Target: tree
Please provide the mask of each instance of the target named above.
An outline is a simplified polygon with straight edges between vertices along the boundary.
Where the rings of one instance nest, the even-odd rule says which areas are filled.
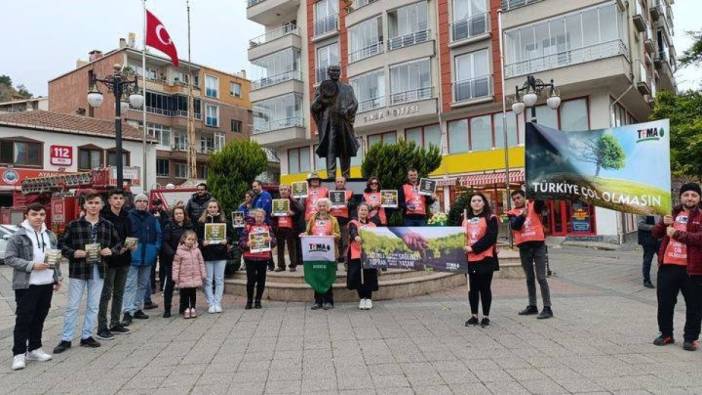
[[[0,75],[0,102],[4,101],[8,101],[22,99],[28,99],[34,97],[26,88],[23,84],[18,85],[17,88],[13,87],[12,79],[7,75]]]
[[[599,176],[600,169],[620,169],[624,167],[625,163],[625,154],[623,148],[617,139],[613,136],[609,134],[604,134],[599,137],[585,143],[586,147],[586,151],[582,155],[581,160],[595,164],[596,168],[595,176]]]
[[[471,189],[461,194],[451,205],[451,208],[448,214],[448,219],[447,226],[461,226],[461,216],[463,215],[464,209],[470,209],[470,205],[469,196],[472,194],[473,190]]]
[[[673,176],[698,180],[702,171],[702,124],[702,92],[690,90],[676,95],[672,92],[662,91],[656,94],[653,110],[650,116],[651,121],[668,118],[670,122],[670,145],[671,169]]]
[[[227,214],[236,209],[243,200],[245,192],[250,189],[251,184],[257,176],[267,169],[267,158],[265,153],[258,143],[247,140],[236,140],[227,144],[222,150],[211,155],[208,166],[208,187],[213,196],[219,201]]]
[[[694,41],[692,46],[688,49],[683,52],[683,56],[678,59],[681,66],[698,65],[702,63],[702,30],[700,31],[691,31],[685,32],[692,37]]]

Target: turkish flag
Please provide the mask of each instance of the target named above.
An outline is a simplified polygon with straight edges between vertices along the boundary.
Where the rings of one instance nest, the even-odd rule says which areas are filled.
[[[173,65],[177,67],[179,65],[179,61],[176,48],[169,34],[160,20],[149,11],[147,9],[147,22],[146,45],[159,50],[170,57]]]

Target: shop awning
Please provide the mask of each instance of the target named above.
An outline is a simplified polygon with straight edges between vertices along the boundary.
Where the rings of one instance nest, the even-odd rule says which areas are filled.
[[[497,184],[503,184],[506,182],[505,177],[505,172],[498,172],[494,173],[472,174],[460,177],[459,178],[459,184],[464,187],[477,186],[487,186]],[[514,170],[510,171],[510,183],[519,183],[524,182],[524,169]]]

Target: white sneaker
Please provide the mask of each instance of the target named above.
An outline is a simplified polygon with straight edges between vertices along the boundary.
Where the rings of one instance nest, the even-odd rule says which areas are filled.
[[[208,309],[208,313],[210,314],[214,314],[216,311],[216,306],[212,305],[210,305]]]
[[[369,310],[373,308],[373,304],[371,299],[366,299],[366,310]]]
[[[221,305],[215,305],[215,313],[222,313],[222,309]]]
[[[359,302],[358,309],[360,310],[364,310],[366,305],[365,301],[367,300],[365,299],[361,299]]]
[[[25,355],[21,354],[13,356],[12,370],[18,370],[23,369],[27,366],[26,365]]]
[[[38,361],[43,362],[48,361],[52,359],[52,355],[48,354],[45,352],[40,348],[39,348],[32,351],[27,354],[26,360],[33,361]]]

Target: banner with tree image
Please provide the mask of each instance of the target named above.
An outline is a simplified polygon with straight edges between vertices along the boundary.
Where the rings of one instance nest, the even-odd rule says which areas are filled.
[[[362,249],[362,262],[365,268],[400,268],[420,271],[467,272],[467,264],[464,250],[465,242],[465,234],[462,227],[378,227],[361,229]]]
[[[529,122],[526,129],[526,191],[528,197],[539,199],[577,199],[594,205],[624,212],[646,215],[665,215],[671,212],[671,189],[669,120],[662,120],[613,128],[572,132],[565,132]]]

